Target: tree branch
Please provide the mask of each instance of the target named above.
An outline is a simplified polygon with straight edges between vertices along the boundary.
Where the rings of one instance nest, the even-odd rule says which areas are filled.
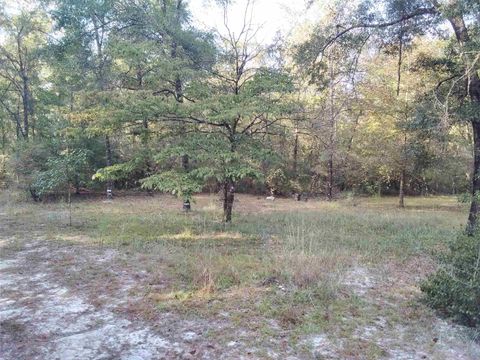
[[[340,38],[353,30],[361,28],[377,28],[377,29],[389,27],[408,20],[417,17],[427,15],[438,15],[438,10],[434,7],[429,8],[420,8],[416,10],[409,14],[406,14],[394,20],[388,22],[378,23],[362,23],[351,26],[337,33],[332,37],[326,41],[321,50],[321,53]],[[341,26],[337,25],[337,29]]]

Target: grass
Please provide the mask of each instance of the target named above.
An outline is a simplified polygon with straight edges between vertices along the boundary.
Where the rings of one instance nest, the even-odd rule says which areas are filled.
[[[132,251],[167,254],[176,278],[181,279],[186,285],[195,289],[206,288],[226,289],[233,286],[251,285],[271,277],[301,287],[323,283],[335,282],[337,275],[354,262],[375,264],[389,258],[403,261],[413,256],[426,255],[444,246],[460,229],[464,219],[464,213],[451,198],[414,199],[415,209],[400,210],[390,206],[390,199],[382,200],[367,200],[354,207],[341,203],[313,202],[306,211],[300,203],[291,202],[295,211],[289,211],[280,204],[279,209],[260,212],[254,215],[242,211],[226,229],[220,220],[221,216],[212,204],[213,198],[200,198],[197,210],[187,215],[172,209],[162,209],[163,198],[133,205],[128,202],[119,201],[115,204],[102,205],[94,204],[81,204],[77,211],[88,225],[88,233],[92,239],[103,245],[128,248]],[[240,197],[241,202],[260,202],[252,197]]]
[[[121,248],[136,252],[164,254],[179,278],[192,288],[211,287],[225,289],[233,286],[250,285],[273,276],[292,283],[299,287],[305,287],[316,282],[328,282],[332,276],[354,263],[373,264],[384,262],[386,258],[404,261],[413,256],[428,255],[442,247],[459,232],[465,218],[465,209],[451,197],[409,198],[407,209],[396,209],[394,198],[369,198],[356,200],[354,207],[347,201],[330,203],[318,201],[303,203],[283,199],[275,203],[248,196],[240,196],[238,211],[233,223],[225,227],[222,223],[218,205],[214,197],[202,196],[197,199],[196,210],[186,215],[179,211],[180,204],[177,200],[167,197],[118,199],[114,202],[88,201],[77,203],[74,207],[74,229],[64,229],[60,235],[76,231],[88,236],[94,244]],[[26,206],[8,206],[14,216],[32,217],[41,206],[45,225],[54,234],[59,223],[65,223],[66,214],[63,204],[36,205]]]
[[[350,357],[350,352],[359,351],[368,358],[377,358],[386,355],[377,343],[355,335],[359,328],[370,326],[371,319],[381,316],[394,324],[429,319],[433,315],[419,303],[415,279],[432,270],[432,253],[442,249],[461,230],[466,218],[467,209],[452,197],[409,198],[405,209],[397,209],[395,198],[359,198],[353,203],[349,200],[328,203],[323,201],[295,202],[288,199],[277,199],[274,203],[251,196],[238,196],[233,224],[226,226],[221,222],[220,204],[214,196],[198,196],[193,211],[187,214],[180,211],[181,202],[171,197],[159,196],[152,198],[117,198],[111,203],[96,201],[77,202],[74,206],[74,228],[65,227],[68,220],[64,204],[20,205],[10,198],[8,214],[44,225],[51,236],[61,241],[80,241],[89,246],[113,247],[126,254],[128,266],[142,268],[147,272],[164,274],[169,277],[168,286],[161,289],[141,288],[144,298],[153,303],[158,311],[174,311],[209,318],[227,312],[239,327],[253,328],[260,335],[257,341],[273,336],[268,320],[273,320],[289,333],[289,341],[300,346],[302,337],[309,334],[326,333],[339,338],[351,338],[350,342],[343,344],[344,357]],[[380,277],[384,275],[395,279],[388,287],[376,290],[366,299],[355,292],[354,285],[344,283],[345,275],[358,268],[371,270]],[[406,268],[413,269],[409,274]]]

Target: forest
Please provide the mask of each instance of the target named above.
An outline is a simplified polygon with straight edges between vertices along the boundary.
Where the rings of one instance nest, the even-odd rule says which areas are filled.
[[[295,0],[36,0],[24,1],[0,0],[0,271],[0,351],[9,359],[98,359],[106,357],[132,359],[220,358],[413,359],[480,359],[480,2],[476,0]],[[82,334],[68,340],[56,333],[70,324]],[[113,324],[94,331],[96,324],[107,319]],[[91,320],[77,320],[76,312],[91,314]],[[51,346],[34,346],[45,337]],[[42,309],[36,312],[28,307],[34,302]],[[156,325],[167,324],[168,334]]]

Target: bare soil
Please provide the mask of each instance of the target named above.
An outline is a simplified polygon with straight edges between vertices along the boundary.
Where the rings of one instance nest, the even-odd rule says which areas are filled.
[[[0,209],[0,358],[6,360],[55,359],[267,359],[350,359],[376,358],[395,359],[480,359],[480,345],[470,338],[468,329],[428,315],[412,306],[419,297],[418,281],[435,266],[428,258],[413,258],[407,263],[385,262],[385,266],[371,268],[362,264],[353,264],[344,275],[342,283],[348,296],[356,298],[369,313],[364,323],[357,325],[346,336],[341,330],[298,337],[292,342],[290,329],[272,319],[249,318],[250,314],[244,308],[234,312],[228,302],[228,294],[207,304],[211,311],[197,311],[194,307],[187,312],[180,312],[159,308],[149,294],[162,293],[171,288],[176,279],[170,278],[161,257],[155,258],[155,266],[141,254],[126,253],[117,249],[93,245],[81,236],[60,241],[54,239],[45,227],[37,226],[33,229],[23,225],[21,217]],[[274,204],[259,198],[245,197],[237,204],[240,211],[256,213],[273,209],[286,211],[297,205],[289,199],[282,199]],[[229,295],[237,301],[254,301],[262,296],[262,288],[249,289],[237,289]],[[353,312],[344,315],[343,324],[353,323]],[[200,197],[198,206],[208,206],[209,197]],[[279,296],[289,290],[279,286],[277,290]],[[315,209],[315,201],[301,208]],[[357,351],[362,347],[370,347],[369,351]],[[174,201],[168,206],[179,206]],[[371,354],[366,357],[359,354]]]

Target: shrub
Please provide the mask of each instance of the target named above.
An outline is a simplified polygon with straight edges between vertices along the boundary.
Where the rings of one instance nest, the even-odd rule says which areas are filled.
[[[449,251],[440,257],[441,267],[437,272],[429,276],[425,282],[421,285],[421,289],[425,294],[426,302],[432,307],[468,326],[476,327],[480,327],[480,237],[462,235],[450,244]]]
[[[289,185],[289,181],[285,173],[280,167],[276,169],[269,172],[266,178],[266,183],[272,194],[281,195],[287,194],[290,190]]]

